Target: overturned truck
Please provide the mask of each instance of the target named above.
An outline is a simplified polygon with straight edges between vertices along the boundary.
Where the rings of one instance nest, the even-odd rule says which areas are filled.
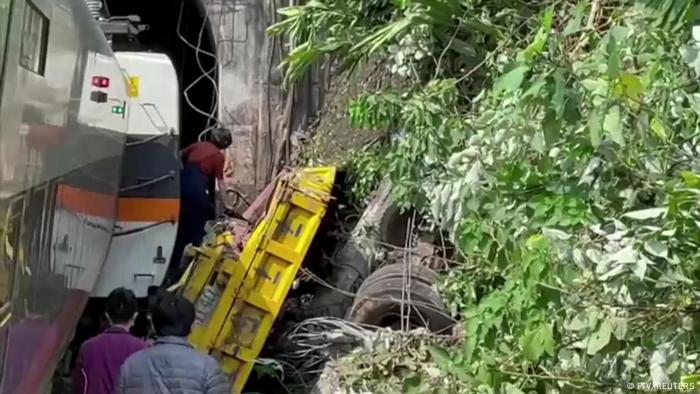
[[[182,294],[196,305],[196,321],[189,341],[198,349],[211,355],[220,361],[224,373],[231,377],[235,394],[241,392],[278,317],[303,265],[312,273],[315,262],[308,258],[329,209],[334,203],[335,168],[327,167],[283,172],[250,206],[240,217],[222,220],[212,225],[202,247],[188,249],[190,263],[182,279],[169,290]],[[318,278],[320,283],[308,310],[310,316],[342,317],[359,324],[398,328],[423,326],[433,331],[445,331],[453,322],[445,312],[436,287],[437,274],[412,257],[393,264],[379,264],[387,259],[380,246],[407,241],[406,235],[395,237],[402,231],[406,234],[405,216],[392,209],[389,198],[389,185],[385,184],[362,216],[347,240],[339,246],[327,278]]]

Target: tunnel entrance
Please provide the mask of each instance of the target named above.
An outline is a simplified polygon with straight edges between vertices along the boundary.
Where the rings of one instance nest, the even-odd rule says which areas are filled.
[[[180,147],[183,148],[196,141],[200,134],[216,123],[218,91],[218,71],[216,59],[216,47],[210,23],[204,5],[198,0],[145,1],[141,0],[104,0],[106,12],[113,16],[139,15],[142,23],[148,25],[149,29],[139,35],[138,44],[116,43],[114,51],[148,51],[165,53],[173,62],[179,78],[181,115],[180,126]]]

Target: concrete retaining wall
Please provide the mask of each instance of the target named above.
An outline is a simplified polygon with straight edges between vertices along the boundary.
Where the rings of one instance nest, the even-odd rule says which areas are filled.
[[[265,29],[279,19],[276,10],[295,2],[292,0],[283,1],[267,0],[201,0],[206,8],[218,50],[220,89],[218,115],[223,124],[232,130],[234,143],[226,154],[234,164],[234,173],[227,183],[252,198],[260,191],[271,178],[274,167],[275,155],[281,143],[288,139],[287,119],[291,119],[291,131],[304,127],[320,107],[322,95],[315,77],[299,85],[295,90],[293,103],[286,102],[288,98],[281,86],[282,78],[277,66],[287,50],[287,46],[279,39],[268,37]]]

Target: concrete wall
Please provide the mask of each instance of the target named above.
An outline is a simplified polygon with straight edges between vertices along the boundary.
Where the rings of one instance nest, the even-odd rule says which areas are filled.
[[[320,106],[315,84],[307,81],[296,89],[295,99],[291,103],[281,88],[281,74],[276,68],[286,51],[286,45],[279,39],[267,37],[266,28],[278,19],[277,9],[289,5],[289,1],[261,0],[201,0],[205,5],[218,49],[220,89],[218,114],[221,121],[232,130],[234,143],[227,153],[233,163],[234,173],[231,179],[227,180],[231,186],[252,197],[268,183],[274,170],[275,156],[279,146],[288,136],[287,119],[291,119],[291,130],[304,126]]]
[[[265,5],[266,1],[242,0],[203,0],[207,9],[210,22],[217,45],[219,65],[219,102],[218,115],[223,124],[232,130],[234,143],[226,154],[233,162],[234,174],[230,182],[246,193],[255,192],[260,182],[257,173],[260,169],[256,161],[269,148],[260,144],[259,134],[270,134],[264,128],[268,124],[260,117],[268,108],[260,108],[265,102],[267,80],[265,70],[269,41],[266,37],[265,30],[268,23],[267,11]]]

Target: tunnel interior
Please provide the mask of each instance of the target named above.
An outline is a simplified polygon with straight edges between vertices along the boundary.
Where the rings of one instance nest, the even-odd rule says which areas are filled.
[[[181,116],[180,125],[180,143],[181,149],[196,141],[200,133],[216,123],[217,87],[216,47],[211,28],[202,3],[198,0],[145,1],[141,0],[104,0],[105,10],[111,16],[138,15],[142,23],[150,27],[139,35],[137,43],[115,43],[114,51],[147,51],[165,53],[173,62],[179,79]]]

